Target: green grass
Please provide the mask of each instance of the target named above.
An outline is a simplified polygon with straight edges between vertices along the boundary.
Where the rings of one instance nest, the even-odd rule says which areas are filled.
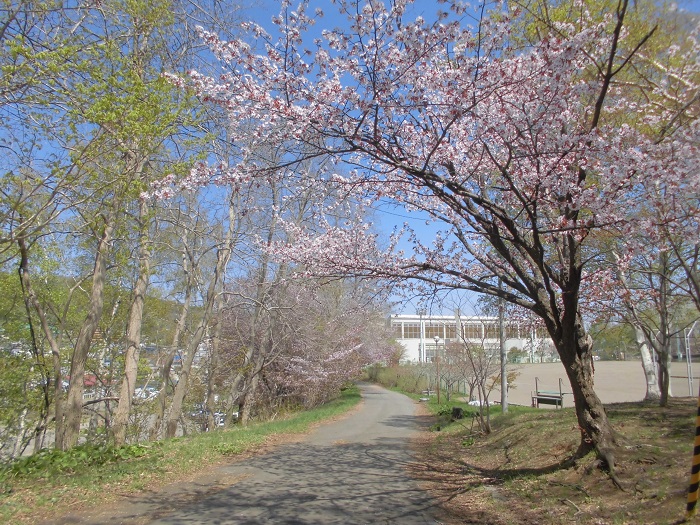
[[[344,390],[338,398],[321,407],[308,411],[294,413],[282,419],[187,436],[158,442],[130,445],[121,449],[89,446],[79,447],[67,453],[45,452],[39,457],[25,458],[0,470],[0,523],[27,524],[58,517],[68,509],[102,503],[112,494],[123,494],[134,492],[187,478],[232,456],[255,450],[275,436],[286,436],[307,432],[315,424],[342,414],[356,405],[362,399],[356,386]]]
[[[433,428],[442,431],[463,431],[465,424],[471,424],[471,419],[479,416],[479,407],[470,405],[468,403],[457,400],[457,396],[453,396],[449,402],[443,401],[447,398],[441,394],[441,403],[437,404],[437,396],[431,395],[428,400],[422,402],[428,409],[433,414],[438,418]],[[488,411],[492,427],[500,427],[507,426],[510,421],[519,414],[526,413],[535,413],[542,414],[541,410],[527,407],[512,405],[508,407],[508,412],[503,414],[501,406],[492,404],[488,407]],[[464,419],[456,421],[451,420],[452,407],[458,407],[463,409],[464,415]],[[426,397],[426,396],[409,392],[405,392],[398,388],[392,388],[390,389],[401,393],[417,401]],[[485,418],[487,408],[484,406],[484,416]]]

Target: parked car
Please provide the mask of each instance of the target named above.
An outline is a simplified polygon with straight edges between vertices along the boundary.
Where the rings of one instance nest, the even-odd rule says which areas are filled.
[[[138,399],[147,400],[154,399],[158,394],[158,390],[154,387],[147,387],[143,388],[136,388],[134,393],[134,397]]]
[[[195,420],[202,425],[206,425],[208,421],[209,411],[205,408],[200,405],[195,405],[195,410],[190,413],[190,417]],[[218,427],[223,427],[225,424],[226,414],[223,412],[217,411],[212,413],[214,421],[214,425]]]

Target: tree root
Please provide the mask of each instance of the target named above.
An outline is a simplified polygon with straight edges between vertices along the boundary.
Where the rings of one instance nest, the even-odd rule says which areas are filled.
[[[608,449],[600,449],[596,448],[597,459],[586,469],[587,474],[596,469],[606,472],[609,478],[618,489],[625,491],[621,481],[615,472],[613,452]]]
[[[562,499],[560,500],[562,503],[569,504],[575,508],[576,510],[576,514],[575,512],[574,517],[581,513],[582,512],[580,508],[574,503],[569,499]]]
[[[596,447],[596,451],[598,456],[598,461],[602,462],[601,468],[607,472],[612,482],[619,490],[626,491],[622,484],[615,471],[614,453],[608,448]]]
[[[626,491],[615,471],[615,463],[613,450],[609,447],[593,446],[582,442],[577,451],[571,459],[574,463],[579,459],[583,458],[589,453],[595,451],[597,458],[591,468],[597,468],[607,473],[610,479],[615,486],[622,491]]]

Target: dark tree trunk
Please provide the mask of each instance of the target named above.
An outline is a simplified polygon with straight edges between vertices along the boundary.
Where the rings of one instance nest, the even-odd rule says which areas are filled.
[[[599,459],[608,470],[614,483],[619,486],[619,482],[614,472],[614,458],[615,438],[604,407],[594,388],[594,364],[592,352],[592,340],[585,330],[581,317],[577,314],[571,327],[572,331],[566,330],[559,337],[553,338],[571,385],[581,439],[574,459],[578,459],[593,451],[597,453]]]

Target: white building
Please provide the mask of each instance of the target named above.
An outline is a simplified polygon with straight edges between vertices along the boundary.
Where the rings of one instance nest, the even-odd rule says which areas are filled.
[[[411,315],[401,314],[392,314],[388,321],[396,339],[406,349],[402,361],[413,363],[432,362],[438,348],[442,349],[453,343],[458,343],[461,339],[456,336],[460,332],[467,343],[482,346],[487,352],[500,353],[499,321],[497,317],[475,316]],[[557,355],[552,342],[543,329],[528,328],[518,322],[504,322],[506,351],[519,350],[519,362],[542,362],[555,360]]]

